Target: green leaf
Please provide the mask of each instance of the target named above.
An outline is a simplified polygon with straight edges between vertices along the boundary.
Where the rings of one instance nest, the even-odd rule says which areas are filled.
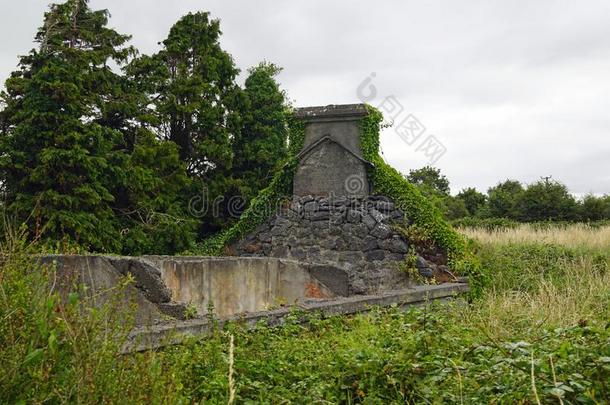
[[[40,348],[34,350],[27,354],[22,363],[22,366],[26,367],[35,365],[42,359],[44,352],[44,350]]]

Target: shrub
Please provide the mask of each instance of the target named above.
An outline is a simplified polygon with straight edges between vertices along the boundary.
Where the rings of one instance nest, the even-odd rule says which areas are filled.
[[[566,186],[558,182],[553,182],[539,181],[528,186],[526,190],[522,193],[518,201],[518,206],[520,215],[519,219],[528,222],[534,221],[555,220],[576,220],[578,217],[578,206],[575,199],[568,191]]]
[[[121,347],[133,324],[130,311],[125,309],[120,299],[122,289],[126,284],[117,287],[116,292],[103,307],[92,307],[89,299],[75,291],[63,298],[53,289],[54,285],[50,280],[56,280],[55,269],[51,266],[41,266],[32,254],[38,251],[36,246],[25,242],[24,231],[16,232],[9,225],[6,238],[0,243],[0,344],[0,362],[2,369],[0,376],[0,403],[113,403],[162,401],[169,396],[179,395],[180,389],[165,377],[154,356],[146,355],[121,356]]]

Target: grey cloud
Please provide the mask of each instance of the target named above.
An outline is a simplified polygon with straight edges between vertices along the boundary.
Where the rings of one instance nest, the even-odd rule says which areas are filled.
[[[409,113],[415,114],[447,148],[447,153],[436,163],[450,179],[454,192],[471,185],[483,190],[509,177],[529,183],[549,174],[563,181],[576,193],[610,193],[610,120],[607,112],[610,105],[610,44],[609,3],[605,1],[460,1],[348,1],[296,0],[288,1],[206,0],[157,1],[137,0],[91,0],[92,7],[109,9],[112,15],[111,24],[120,31],[133,35],[133,44],[145,53],[154,52],[174,21],[189,11],[206,10],[222,20],[222,44],[234,57],[239,67],[244,70],[264,59],[277,63],[285,68],[279,79],[297,105],[357,102],[356,89],[361,80],[373,72],[377,74],[374,83],[378,90],[377,104],[384,96],[395,95]],[[40,23],[48,0],[1,1],[0,34],[3,39],[0,55],[0,80],[4,80],[17,63],[16,55],[26,53],[32,46],[32,36]],[[389,128],[382,136],[382,146],[389,162],[404,172],[427,163],[426,158],[402,142]]]

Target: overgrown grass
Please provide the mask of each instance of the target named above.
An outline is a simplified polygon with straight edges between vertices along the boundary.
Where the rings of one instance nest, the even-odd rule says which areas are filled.
[[[34,256],[41,248],[27,242],[22,232],[7,225],[4,238],[0,244],[0,403],[116,403],[161,401],[169,395],[173,398],[176,381],[164,374],[162,365],[154,354],[131,356],[120,356],[121,348],[133,323],[130,310],[125,309],[121,297],[128,280],[107,293],[107,305],[93,309],[89,300],[97,297],[78,294],[78,286],[69,294],[61,296],[57,289],[59,281],[53,266],[41,266]]]
[[[595,226],[579,223],[581,224],[565,224],[558,226],[544,226],[541,224],[520,224],[514,227],[508,227],[493,229],[473,228],[467,227],[459,229],[467,236],[483,243],[490,244],[499,244],[503,245],[512,244],[544,244],[557,245],[572,248],[580,248],[592,250],[610,251],[610,225],[600,226]]]
[[[229,400],[229,340],[234,337],[233,375],[236,403],[538,403],[608,403],[610,397],[610,249],[598,240],[594,229],[573,228],[573,237],[556,235],[554,240],[540,241],[534,229],[523,228],[521,240],[513,240],[513,236],[471,231],[480,267],[477,277],[483,293],[471,302],[401,311],[396,308],[374,309],[368,314],[323,319],[311,314],[306,324],[301,322],[304,315],[295,312],[283,327],[269,328],[262,325],[255,331],[248,331],[235,324],[202,339],[156,352],[119,356],[109,341],[103,345],[83,344],[78,352],[65,346],[60,355],[50,352],[48,338],[41,338],[34,325],[12,323],[14,328],[25,328],[12,350],[2,341],[0,362],[10,357],[10,364],[17,365],[24,377],[0,378],[0,402],[40,402],[48,398],[53,402],[186,403],[200,402],[225,403]],[[31,348],[44,348],[45,362],[23,366]],[[25,299],[16,307],[31,311]],[[575,236],[581,232],[589,233],[589,238]],[[81,334],[76,340],[90,341]],[[61,341],[70,341],[63,332]],[[79,373],[63,373],[64,368]],[[8,315],[3,306],[2,319]],[[42,366],[53,361],[54,367]]]
[[[292,402],[310,403],[536,403],[538,398],[541,403],[607,403],[610,398],[610,251],[594,242],[591,246],[581,243],[565,246],[540,243],[534,237],[520,243],[495,239],[490,244],[481,232],[476,255],[480,261],[483,295],[468,305],[441,306],[402,312],[394,308],[373,310],[370,314],[325,319],[311,318],[307,324],[292,322],[282,328],[272,329],[261,327],[255,332],[247,332],[235,327],[230,331],[236,336],[235,369],[238,400],[268,403]],[[216,352],[220,347],[227,348],[226,338],[219,334],[217,339],[168,351],[166,355],[186,355],[198,366],[190,368],[188,391],[197,398],[226,398],[223,354]]]

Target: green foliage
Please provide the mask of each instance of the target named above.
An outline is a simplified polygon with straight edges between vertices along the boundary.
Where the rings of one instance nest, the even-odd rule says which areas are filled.
[[[467,251],[476,253],[475,261],[468,260],[474,300],[470,306],[463,305],[414,309],[404,312],[397,309],[374,309],[368,314],[323,319],[315,315],[294,314],[282,328],[269,328],[262,325],[251,333],[236,325],[229,326],[226,332],[234,335],[236,349],[235,362],[237,401],[281,402],[410,403],[533,403],[531,369],[541,403],[558,402],[558,397],[566,403],[604,403],[610,396],[610,330],[607,325],[610,308],[610,296],[607,289],[590,291],[587,284],[577,291],[572,276],[589,270],[595,273],[588,278],[607,277],[610,259],[607,251],[574,249],[544,245],[484,245],[474,243]],[[216,339],[209,339],[167,352],[172,356],[187,357],[197,366],[189,366],[187,390],[195,398],[223,401],[227,399],[226,360],[219,352],[229,344],[226,335],[218,334]],[[594,306],[557,310],[563,316],[577,321],[550,320],[542,313],[516,314],[512,312],[504,314],[509,298],[517,294],[528,300],[554,289],[564,298],[587,291],[596,295],[587,301]],[[527,305],[518,299],[515,304],[527,310]]]
[[[470,216],[474,216],[478,213],[480,209],[484,207],[487,201],[487,197],[485,194],[478,192],[473,186],[468,188],[464,189],[457,194],[456,198],[462,200],[464,203],[468,213]]]
[[[120,91],[120,78],[108,67],[110,60],[121,65],[134,50],[123,46],[129,38],[106,27],[108,18],[108,11],[91,11],[84,0],[70,0],[65,3],[52,5],[36,35],[39,47],[20,59],[20,70],[13,73],[6,83],[6,91],[1,94],[6,107],[2,112],[4,126],[0,147],[3,152],[0,161],[0,170],[8,202],[8,209],[22,221],[26,221],[35,237],[49,240],[70,239],[90,248],[101,251],[119,251],[117,222],[112,210],[114,182],[125,177],[121,167],[124,155],[116,149],[121,140],[121,133],[113,128],[100,124],[109,103]]]
[[[520,182],[513,180],[506,180],[493,187],[488,190],[488,213],[489,217],[516,219],[520,219],[519,202],[524,191]]]
[[[559,394],[567,401],[601,402],[606,396],[608,333],[602,322],[588,327],[577,326],[537,331],[517,331],[511,340],[494,341],[478,328],[465,329],[458,308],[416,309],[403,313],[396,309],[373,309],[370,314],[346,318],[319,319],[312,315],[305,326],[290,320],[283,328],[271,329],[261,327],[253,334],[234,329],[236,352],[237,400],[270,403],[290,402],[305,403],[325,402],[338,403],[417,403],[421,402],[454,403],[526,403],[532,401],[530,369],[533,355],[535,380],[544,402],[556,401]],[[194,390],[192,397],[222,401],[227,400],[226,361],[218,352],[228,345],[226,337],[217,340],[204,342],[186,349],[194,363],[200,365],[189,373],[187,391]],[[559,384],[553,384],[553,372]]]
[[[193,181],[191,190],[186,195],[200,195],[205,188],[207,195],[213,199],[226,196],[233,185],[231,169],[233,163],[232,138],[238,135],[241,127],[240,112],[244,102],[242,92],[234,81],[239,72],[231,56],[221,48],[219,40],[221,33],[219,20],[211,19],[208,12],[186,14],[172,26],[168,36],[163,42],[161,51],[151,57],[143,56],[132,63],[128,70],[139,88],[146,92],[151,104],[155,107],[148,110],[148,119],[158,137],[175,143],[178,147],[180,158],[186,165],[189,174]],[[217,213],[210,209],[201,221],[200,234],[205,235],[224,227],[230,219],[224,206]]]
[[[463,199],[450,196],[448,196],[443,200],[445,207],[445,218],[451,221],[452,220],[468,216],[469,212]]]
[[[396,170],[388,165],[379,155],[379,131],[382,118],[381,113],[372,107],[368,107],[369,113],[361,122],[361,144],[364,158],[373,163],[374,167],[370,169],[369,175],[372,182],[375,193],[387,196],[392,199],[395,203],[415,225],[428,235],[434,244],[445,251],[453,258],[458,258],[464,254],[464,240],[444,219],[440,211],[430,203],[414,185],[410,183]]]
[[[566,274],[571,269],[580,265],[584,261],[593,259],[594,270],[604,273],[609,270],[610,252],[600,252],[596,250],[590,250],[583,248],[575,248],[543,244],[514,244],[501,245],[501,247],[483,244],[477,247],[477,255],[481,263],[486,282],[484,286],[487,290],[492,287],[502,291],[513,291],[530,292],[538,288],[541,277],[560,286],[566,282]],[[501,267],[502,271],[498,271]]]
[[[414,185],[433,206],[442,213],[443,217],[448,220],[452,220],[465,217],[470,214],[466,205],[466,201],[458,196],[454,197],[449,194],[450,189],[448,180],[445,176],[441,174],[440,169],[427,166],[420,169],[410,171],[406,178],[410,183]]]
[[[610,196],[599,197],[589,194],[584,197],[580,206],[580,216],[581,220],[588,221],[597,221],[605,219],[610,218]]]
[[[54,266],[41,266],[32,254],[39,251],[37,247],[26,242],[24,229],[18,230],[8,226],[0,243],[0,320],[0,361],[2,368],[0,375],[0,403],[113,403],[162,401],[172,391],[180,392],[180,387],[166,375],[158,360],[148,355],[121,356],[121,348],[133,323],[133,313],[124,307],[124,290],[131,281],[127,279],[110,291],[97,292],[108,298],[105,305],[91,310],[93,297],[77,285],[65,298],[51,288],[50,280],[57,280]]]
[[[244,89],[245,105],[242,114],[242,121],[243,125],[240,133],[236,135],[233,141],[234,160],[232,175],[238,183],[239,194],[247,203],[261,190],[268,186],[275,173],[286,159],[287,153],[287,116],[290,112],[287,105],[286,94],[280,88],[275,78],[280,73],[282,69],[271,63],[263,62],[249,70],[249,75],[246,80]]]
[[[531,373],[542,403],[603,403],[610,399],[610,330],[608,326],[610,255],[607,249],[587,247],[573,248],[536,244],[474,244],[468,249],[477,261],[468,260],[474,291],[472,303],[412,308],[371,308],[369,312],[350,316],[323,317],[316,313],[304,314],[294,310],[281,327],[268,327],[262,322],[252,331],[237,321],[220,330],[217,323],[210,335],[157,351],[126,355],[118,354],[129,324],[119,322],[126,315],[112,306],[97,310],[76,310],[84,298],[73,294],[64,301],[49,293],[47,277],[52,277],[53,268],[39,269],[31,260],[33,248],[16,237],[1,246],[0,280],[0,331],[0,360],[4,367],[0,377],[0,403],[101,403],[223,403],[228,401],[229,341],[234,338],[233,372],[236,403],[319,403],[535,403]]]
[[[159,142],[145,126],[150,120],[144,107],[150,102],[132,75],[121,76],[108,67],[112,62],[122,68],[136,50],[125,45],[130,38],[107,28],[108,14],[106,10],[92,11],[85,0],[71,0],[61,4],[52,4],[36,37],[39,47],[20,59],[20,69],[8,79],[2,97],[4,107],[0,114],[0,146],[3,152],[0,162],[0,172],[9,213],[19,221],[27,223],[30,236],[47,244],[79,245],[83,250],[132,254],[151,253],[174,253],[191,245],[194,239],[193,222],[187,218],[184,197],[191,185],[173,143]]]
[[[521,220],[528,222],[532,221],[553,220],[576,220],[578,213],[576,200],[568,191],[566,186],[560,183],[552,181],[539,181],[528,186],[518,201],[518,206]]]
[[[511,228],[515,228],[519,226],[519,222],[515,221],[505,218],[490,218],[468,217],[461,218],[451,221],[452,225],[457,228],[479,228],[484,229],[490,231]]]
[[[418,169],[412,169],[406,177],[409,182],[417,186],[425,186],[443,195],[448,196],[450,192],[449,181],[446,176],[441,174],[440,169],[429,166]]]
[[[481,218],[481,222],[471,218],[464,218],[464,226],[486,226],[497,221],[499,225],[503,220],[526,222],[530,223],[550,221],[560,223],[567,221],[584,221],[588,222],[599,221],[610,218],[610,197],[606,196],[598,197],[590,194],[578,201],[570,194],[564,184],[554,181],[541,181],[531,184],[525,188],[518,181],[508,180],[488,189],[488,197],[472,188],[465,189],[455,197],[464,201],[471,217]]]
[[[288,160],[281,169],[277,171],[268,187],[262,190],[256,197],[252,199],[249,206],[241,216],[238,222],[228,229],[207,239],[193,252],[186,252],[207,255],[221,255],[229,244],[234,242],[245,236],[269,218],[292,194],[292,184],[297,165],[296,156],[302,147],[304,139],[304,124],[292,117],[288,120],[289,130]]]
[[[180,161],[176,145],[172,142],[158,141],[150,131],[139,130],[133,150],[126,165],[126,175],[129,180],[117,194],[117,207],[115,211],[118,215],[122,231],[122,253],[131,255],[154,254],[171,254],[186,250],[194,244],[197,222],[189,216],[182,196],[190,187],[190,180],[186,174],[184,164]]]

